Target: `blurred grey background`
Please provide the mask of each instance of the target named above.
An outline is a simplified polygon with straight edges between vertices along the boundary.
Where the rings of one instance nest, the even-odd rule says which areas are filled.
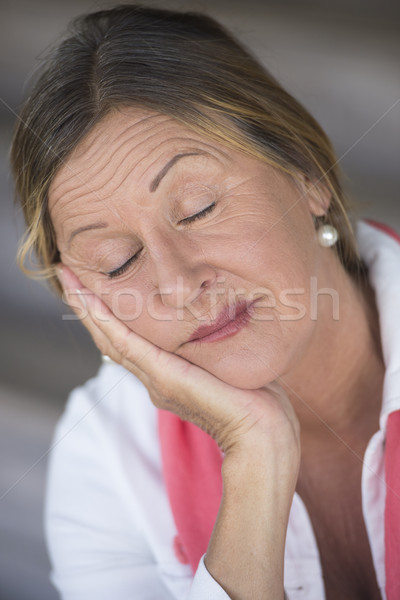
[[[47,454],[54,426],[63,408],[69,390],[95,373],[99,364],[98,353],[79,324],[62,318],[67,309],[43,284],[26,279],[18,270],[15,261],[17,242],[24,229],[20,211],[12,204],[12,183],[8,169],[8,151],[14,120],[27,86],[26,82],[43,50],[63,32],[70,18],[83,12],[119,4],[77,0],[0,0],[0,241],[1,245],[0,282],[0,600],[50,600],[58,597],[48,580],[49,567],[42,532],[42,514]],[[331,138],[346,176],[345,183],[357,203],[360,216],[376,218],[400,231],[400,3],[394,0],[229,0],[165,2],[145,2],[141,4],[207,12],[229,26],[262,60],[290,92],[296,96],[320,122]]]

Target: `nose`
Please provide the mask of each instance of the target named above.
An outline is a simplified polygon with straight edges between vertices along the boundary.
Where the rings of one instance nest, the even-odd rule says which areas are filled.
[[[195,248],[192,244],[185,244],[182,239],[173,241],[169,239],[153,257],[154,261],[154,273],[162,304],[173,308],[180,309],[193,303],[211,286],[216,277],[216,273],[213,267],[208,264],[204,255],[199,248]]]

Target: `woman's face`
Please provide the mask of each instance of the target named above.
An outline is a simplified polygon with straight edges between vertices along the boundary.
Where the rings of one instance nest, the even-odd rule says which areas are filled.
[[[327,208],[315,192],[307,193],[287,176],[256,159],[205,138],[166,116],[136,109],[123,109],[108,116],[92,130],[57,173],[50,190],[49,206],[62,262],[71,268],[85,286],[100,296],[116,315],[134,331],[162,348],[175,353],[213,373],[221,379],[239,387],[258,388],[288,371],[312,342],[318,320],[310,318],[310,278],[317,275],[320,288],[327,256],[333,254],[317,244],[311,213],[322,214]],[[228,308],[233,319],[236,307],[250,306],[227,334],[190,341],[199,325],[215,324],[222,310]]]

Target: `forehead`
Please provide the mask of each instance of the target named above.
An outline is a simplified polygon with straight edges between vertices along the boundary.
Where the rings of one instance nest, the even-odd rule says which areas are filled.
[[[57,172],[49,191],[49,204],[51,213],[61,199],[76,193],[83,194],[101,190],[111,194],[113,182],[124,177],[128,172],[137,178],[138,183],[146,179],[150,172],[172,156],[174,151],[178,153],[183,152],[199,151],[228,160],[233,151],[203,136],[168,116],[148,111],[127,107],[111,113],[95,126],[70,155]]]

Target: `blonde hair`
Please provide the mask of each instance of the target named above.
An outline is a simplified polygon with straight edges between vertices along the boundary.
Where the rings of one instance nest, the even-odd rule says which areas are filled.
[[[316,227],[322,221],[333,225],[339,231],[339,240],[334,249],[347,271],[358,276],[363,269],[355,238],[350,205],[341,188],[336,157],[325,133],[313,118],[257,61],[253,56],[215,21],[204,15],[126,5],[82,16],[73,22],[71,33],[50,54],[34,87],[21,112],[13,140],[11,157],[17,192],[27,224],[27,231],[21,243],[18,258],[21,267],[29,276],[49,278],[59,290],[54,268],[59,259],[55,235],[47,207],[48,190],[57,170],[87,133],[108,113],[119,106],[135,106],[166,114],[204,135],[263,160],[295,178],[302,174],[330,191],[331,201],[325,216],[314,219]],[[34,254],[38,263],[29,265]]]

